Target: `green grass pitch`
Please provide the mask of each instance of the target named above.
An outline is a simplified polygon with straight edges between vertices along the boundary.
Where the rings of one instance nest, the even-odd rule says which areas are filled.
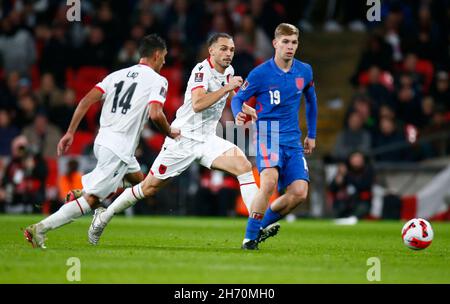
[[[378,257],[381,265],[381,283],[450,283],[450,223],[432,223],[435,234],[431,247],[421,251],[410,250],[402,244],[400,233],[403,223],[399,221],[377,222],[361,222],[354,226],[337,226],[326,220],[299,220],[289,223],[282,220],[280,234],[260,245],[260,250],[256,252],[243,251],[239,248],[242,240],[246,222],[244,218],[144,217],[116,217],[106,229],[98,247],[87,243],[87,231],[91,217],[85,217],[48,234],[47,250],[33,249],[24,239],[20,229],[42,218],[38,216],[22,216],[2,215],[0,219],[0,283],[68,283],[66,273],[69,268],[66,264],[68,257],[78,257],[81,264],[81,283],[370,283],[366,275],[371,265],[367,266],[367,258]]]

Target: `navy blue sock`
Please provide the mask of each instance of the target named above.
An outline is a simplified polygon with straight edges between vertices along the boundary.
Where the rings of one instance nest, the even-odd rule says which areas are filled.
[[[257,219],[252,217],[249,217],[246,229],[245,239],[254,240],[255,240],[258,238],[261,225],[261,219]]]
[[[282,218],[283,217],[280,213],[276,212],[275,212],[269,207],[265,213],[263,220],[262,218],[261,226],[262,228],[266,228],[269,225],[276,222]]]

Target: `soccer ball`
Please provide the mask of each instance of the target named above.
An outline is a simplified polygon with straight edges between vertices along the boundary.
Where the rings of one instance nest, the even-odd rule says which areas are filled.
[[[409,220],[403,227],[402,232],[402,238],[405,245],[409,248],[415,250],[421,250],[427,248],[431,243],[433,239],[434,234],[430,223],[422,218],[417,218]]]

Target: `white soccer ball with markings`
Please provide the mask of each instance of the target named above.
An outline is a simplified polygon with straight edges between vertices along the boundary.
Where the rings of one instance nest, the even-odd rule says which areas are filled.
[[[433,230],[429,222],[421,218],[410,219],[403,227],[402,232],[402,238],[405,245],[409,248],[415,250],[421,250],[427,248],[431,244],[434,235]]]

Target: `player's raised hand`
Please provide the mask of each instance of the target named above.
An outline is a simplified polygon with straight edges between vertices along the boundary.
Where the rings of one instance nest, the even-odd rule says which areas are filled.
[[[315,147],[315,139],[313,139],[306,137],[304,143],[304,151],[306,155],[311,155]]]
[[[257,113],[255,109],[251,107],[244,103],[243,102],[242,108],[242,112],[245,114],[250,116],[253,122],[255,122],[257,119]]]
[[[57,147],[57,155],[60,156],[61,156],[66,152],[73,142],[74,135],[71,133],[66,133],[60,140]]]
[[[231,91],[241,86],[243,82],[243,81],[242,77],[238,76],[234,76],[232,77],[231,77],[228,83],[228,84],[225,85],[225,87],[227,91]]]

